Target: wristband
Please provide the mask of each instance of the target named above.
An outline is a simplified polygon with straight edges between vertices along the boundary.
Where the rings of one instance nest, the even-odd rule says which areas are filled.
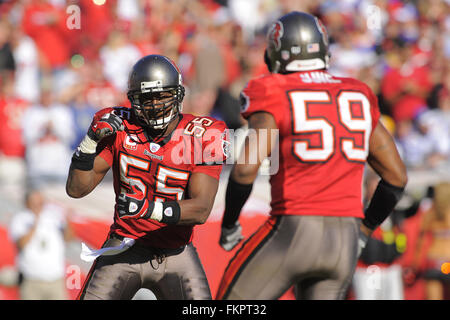
[[[95,157],[96,157],[96,153],[92,153],[92,154],[88,153],[84,153],[78,150],[72,156],[71,168],[80,170],[85,171],[89,171],[93,169]]]
[[[93,169],[94,162],[96,155],[97,142],[90,137],[88,132],[78,147],[76,152],[73,154],[71,166],[72,168],[84,171],[89,171]]]
[[[176,224],[180,221],[181,210],[179,205],[177,201],[171,201],[167,202],[155,202],[151,213],[149,218],[165,224]]]
[[[389,215],[391,213],[402,196],[404,191],[404,187],[400,187],[394,186],[383,180],[381,180],[378,185],[375,191],[368,207],[365,212],[365,218],[361,221],[365,226],[374,231]]]

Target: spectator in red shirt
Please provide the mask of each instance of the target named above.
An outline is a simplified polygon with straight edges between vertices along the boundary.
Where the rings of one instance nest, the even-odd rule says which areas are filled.
[[[236,36],[243,36],[235,31],[239,28],[229,15],[229,13],[225,8],[215,11],[212,22],[214,26],[213,38],[220,50],[225,64],[225,77],[223,87],[227,88],[234,81],[241,76],[241,67],[235,50],[235,46],[233,46],[233,41],[237,41]]]
[[[429,70],[426,66],[420,64],[414,59],[413,46],[412,44],[398,40],[392,57],[390,69],[387,71],[382,80],[382,93],[384,97],[389,104],[391,109],[391,113],[395,121],[406,120],[413,120],[419,113],[427,108],[426,99],[432,85]]]
[[[3,80],[0,96],[0,194],[6,194],[8,199],[16,202],[16,204],[20,204],[21,198],[24,188],[26,169],[24,155],[25,149],[22,137],[21,121],[24,113],[28,106],[28,102],[14,95],[14,83],[13,78],[8,78]]]
[[[41,67],[45,70],[49,71],[63,67],[69,60],[70,55],[68,42],[66,37],[68,29],[66,23],[66,17],[64,12],[51,4],[48,0],[39,0],[35,1],[31,1],[25,6],[22,21],[22,26],[24,30],[36,43],[41,55]]]
[[[140,52],[142,56],[153,54],[161,54],[160,44],[155,41],[156,36],[153,29],[148,27],[145,20],[142,18],[134,20],[132,24],[130,29],[130,33],[129,37],[133,44],[137,47]]]
[[[93,57],[98,50],[105,44],[111,31],[113,30],[115,21],[113,11],[114,6],[108,0],[108,4],[102,5],[97,5],[91,0],[79,0],[79,4],[81,13],[81,19],[82,41],[83,49],[87,49],[92,56]]]

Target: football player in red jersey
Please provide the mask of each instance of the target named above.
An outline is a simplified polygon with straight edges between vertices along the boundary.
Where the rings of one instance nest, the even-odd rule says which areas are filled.
[[[301,12],[291,12],[278,19],[269,30],[265,58],[270,74],[249,81],[241,94],[243,116],[248,119],[250,129],[260,130],[254,145],[249,138],[244,142],[243,156],[253,153],[259,154],[255,164],[240,158],[234,166],[228,181],[220,244],[226,250],[230,250],[242,240],[241,227],[238,221],[239,213],[249,196],[261,162],[274,151],[270,130],[278,130],[279,150],[278,170],[271,178],[271,216],[238,250],[227,266],[218,289],[216,299],[277,299],[293,285],[297,299],[344,299],[351,282],[359,253],[373,230],[388,216],[402,195],[407,180],[406,169],[399,156],[392,138],[379,120],[379,111],[376,98],[368,86],[355,79],[336,77],[326,72],[329,60],[327,31],[317,17]],[[379,174],[381,180],[368,208],[364,211],[362,205],[362,184],[364,167],[367,162]]]
[[[206,276],[192,241],[194,225],[205,223],[213,206],[228,140],[226,124],[211,117],[198,117],[180,112],[184,93],[181,75],[175,64],[164,56],[150,54],[137,62],[130,73],[128,96],[132,107],[106,108],[96,113],[86,136],[73,156],[66,187],[68,195],[75,198],[80,198],[90,193],[100,182],[111,167],[113,171],[116,204],[114,210],[114,221],[102,249],[93,253],[98,255],[80,292],[79,299],[131,299],[140,288],[148,288],[160,299],[212,299]]]

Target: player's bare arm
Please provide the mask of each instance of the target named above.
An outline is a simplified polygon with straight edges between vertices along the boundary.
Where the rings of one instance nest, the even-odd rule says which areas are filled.
[[[259,168],[264,159],[270,156],[274,144],[272,131],[278,129],[274,118],[269,112],[257,112],[249,117],[249,130],[255,130],[257,144],[251,142],[247,135],[240,158],[234,166],[230,175],[226,191],[225,210],[222,221],[221,236],[219,242],[222,247],[228,251],[232,250],[243,238],[241,231],[242,229],[238,221],[241,210],[250,195],[255,180],[258,174]],[[257,154],[256,162],[251,163],[249,156]]]
[[[95,114],[86,135],[73,155],[66,185],[66,191],[69,196],[76,198],[80,198],[85,196],[91,192],[101,181],[106,174],[110,167],[108,163],[96,154],[98,143],[103,139],[110,136],[123,129],[122,119],[118,115],[114,114],[114,108],[107,108],[101,110]]]
[[[392,137],[383,124],[380,121],[373,132],[369,142],[369,151],[368,162],[373,169],[377,172],[380,177],[392,185],[400,187],[404,187],[407,182],[407,175],[406,168],[398,152]]]
[[[204,173],[193,173],[188,184],[188,199],[179,201],[180,211],[180,219],[178,224],[188,225],[205,223],[212,209],[217,191],[218,190],[219,180],[216,179]]]
[[[380,121],[373,132],[369,142],[369,150],[368,163],[379,175],[381,179],[365,213],[365,217],[361,226],[361,230],[364,234],[369,235],[381,224],[392,211],[402,196],[407,182],[407,175],[406,168],[398,152],[392,137]]]
[[[240,155],[240,158],[234,166],[231,173],[231,176],[234,181],[241,184],[249,184],[253,183],[257,176],[259,168],[264,159],[270,156],[273,142],[271,132],[278,129],[274,118],[270,113],[264,112],[259,112],[252,115],[249,119],[249,129],[254,129],[257,135],[257,144],[249,144],[249,138],[247,137],[244,143],[243,150]],[[253,155],[257,153],[257,158],[255,163],[250,163],[249,159],[250,155]],[[265,130],[259,130],[261,129],[267,129]]]
[[[66,192],[70,197],[77,198],[81,198],[89,194],[102,180],[108,171],[110,167],[108,163],[104,159],[99,156],[97,156],[94,161],[93,169],[88,171],[79,170],[71,166],[69,170],[68,178],[66,184]]]

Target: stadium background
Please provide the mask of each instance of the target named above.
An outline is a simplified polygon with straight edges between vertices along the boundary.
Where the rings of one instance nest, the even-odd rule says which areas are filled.
[[[272,21],[284,13],[294,10],[306,11],[318,15],[327,27],[331,42],[331,74],[353,77],[366,82],[378,96],[384,122],[394,136],[408,168],[409,182],[403,207],[411,207],[411,203],[419,204],[414,215],[404,221],[393,233],[406,235],[407,243],[401,255],[392,262],[406,269],[416,253],[415,244],[423,218],[429,208],[428,189],[440,181],[450,181],[450,1],[350,0],[337,1],[213,0],[0,0],[0,241],[0,299],[18,299],[15,260],[17,252],[8,235],[8,225],[12,216],[23,207],[23,192],[31,184],[38,185],[50,201],[65,208],[78,239],[67,245],[67,278],[73,277],[79,269],[81,283],[91,265],[79,259],[81,240],[92,247],[100,247],[111,223],[114,197],[110,174],[88,197],[78,200],[70,199],[65,193],[64,184],[71,154],[84,135],[94,113],[101,108],[116,105],[130,105],[126,99],[126,78],[131,67],[142,55],[161,54],[171,57],[181,69],[187,90],[183,112],[202,115],[209,114],[226,121],[230,128],[246,127],[239,115],[238,94],[248,80],[267,71],[262,59],[265,43],[265,32]],[[234,251],[227,253],[218,246],[225,185],[230,167],[224,167],[215,206],[207,223],[196,228],[194,241],[204,264],[214,296],[221,275]],[[261,174],[242,215],[244,235],[249,236],[269,213],[270,189],[267,176]],[[40,104],[57,105],[63,112],[62,118],[45,114],[50,125],[37,140],[29,139],[26,130],[33,130],[34,120],[26,117],[28,110]],[[423,278],[404,286],[404,299],[425,299]],[[62,124],[67,136],[60,135],[52,128]],[[68,291],[73,299],[78,292],[76,286]],[[426,244],[418,254],[424,258],[427,248]],[[290,290],[281,299],[293,299]],[[152,296],[145,292],[139,297],[144,299]],[[350,290],[348,299],[355,298]]]

